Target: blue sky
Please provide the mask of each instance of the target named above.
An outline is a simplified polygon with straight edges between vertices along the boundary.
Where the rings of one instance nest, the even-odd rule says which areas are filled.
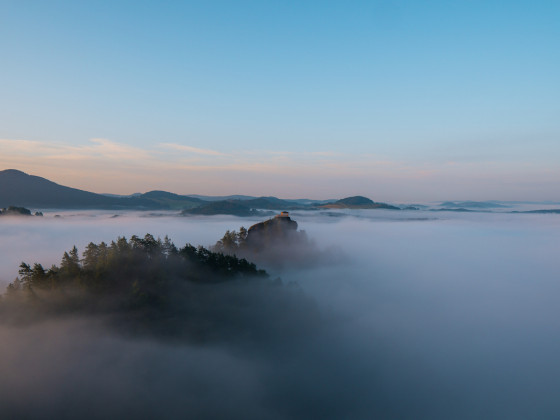
[[[390,201],[454,199],[558,199],[560,176],[560,24],[560,2],[552,1],[375,1],[364,2],[296,1],[226,1],[184,2],[129,1],[0,1],[0,168],[18,168],[68,185],[100,192],[127,193],[157,188],[183,193],[280,195],[286,197],[336,197],[359,194]]]

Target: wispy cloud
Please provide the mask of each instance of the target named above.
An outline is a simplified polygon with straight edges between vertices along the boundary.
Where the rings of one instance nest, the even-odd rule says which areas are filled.
[[[95,138],[90,140],[90,144],[80,145],[69,145],[64,143],[46,142],[27,140],[0,139],[0,145],[2,149],[4,158],[12,155],[26,157],[40,157],[46,159],[83,160],[108,159],[112,160],[129,161],[149,159],[151,154],[146,150],[136,147],[114,142],[106,139]]]
[[[204,155],[213,156],[225,156],[225,154],[214,150],[197,148],[191,146],[173,143],[160,143],[158,146],[162,148],[169,149],[182,152],[186,152],[192,154]]]
[[[427,194],[434,198],[441,198],[446,192],[465,191],[470,184],[503,190],[503,185],[526,186],[530,192],[534,185],[547,185],[560,178],[558,167],[543,167],[530,164],[514,165],[509,162],[465,162],[461,161],[425,162],[410,160],[396,160],[386,156],[350,152],[334,153],[329,151],[303,152],[275,150],[241,150],[225,152],[172,143],[159,143],[152,147],[141,147],[117,142],[107,139],[95,138],[83,144],[29,140],[0,139],[0,169],[14,168],[45,177],[65,185],[97,192],[132,193],[152,189],[162,189],[182,193],[228,194],[233,192],[251,194],[271,194],[319,198],[324,195],[353,194],[371,195],[378,199],[422,199]]]
[[[341,155],[328,152],[301,152],[274,150],[240,150],[227,153],[174,143],[160,143],[149,149],[117,142],[107,139],[96,138],[80,145],[29,140],[0,139],[0,168],[14,168],[49,178],[62,184],[99,192],[129,193],[151,189],[167,189],[179,192],[227,193],[233,190],[260,193],[271,188],[301,190],[302,194],[308,180],[329,180],[339,182],[343,179],[372,174],[380,170],[374,159],[350,155]]]

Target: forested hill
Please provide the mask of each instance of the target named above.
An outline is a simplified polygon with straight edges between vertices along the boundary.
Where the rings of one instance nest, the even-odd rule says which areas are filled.
[[[127,298],[154,301],[163,299],[171,282],[180,281],[199,283],[217,283],[240,277],[262,277],[267,275],[264,270],[258,270],[255,265],[243,259],[210,251],[202,246],[195,247],[189,243],[179,249],[166,237],[162,240],[147,233],[143,239],[133,235],[128,241],[125,237],[120,237],[109,245],[103,242],[99,244],[89,243],[81,258],[76,247],[63,255],[60,265],[45,269],[41,264],[35,263],[31,265],[24,262],[20,265],[19,278],[8,286],[8,295],[20,292],[30,293],[50,291],[81,290],[101,296],[106,295],[122,295]]]
[[[400,210],[399,207],[390,205],[386,203],[376,202],[373,201],[368,198],[361,196],[354,196],[338,200],[334,202],[324,204],[317,207],[321,208],[344,209],[379,209]]]
[[[81,257],[76,247],[64,253],[60,265],[47,268],[38,263],[21,263],[18,278],[10,284],[0,300],[0,321],[5,322],[35,322],[53,316],[97,315],[108,316],[120,327],[130,332],[145,330],[150,333],[186,336],[212,334],[226,325],[231,325],[232,319],[259,302],[251,302],[250,294],[263,288],[251,284],[260,283],[269,276],[247,260],[210,251],[204,247],[187,244],[179,249],[166,237],[163,241],[148,234],[141,238],[133,236],[128,240],[122,236],[110,243],[88,244]],[[243,320],[242,325],[253,325],[247,320]],[[240,307],[231,308],[234,302]],[[220,317],[228,318],[227,322]]]

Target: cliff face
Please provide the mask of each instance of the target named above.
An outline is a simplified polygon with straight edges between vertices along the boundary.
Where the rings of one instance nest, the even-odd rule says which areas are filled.
[[[297,234],[298,224],[289,217],[275,217],[275,218],[255,224],[249,228],[246,240],[247,245],[252,248],[263,247],[267,247],[275,245],[281,245],[284,243],[288,242]]]
[[[285,211],[278,217],[255,224],[248,229],[241,228],[239,232],[227,232],[221,240],[217,242],[213,251],[244,258],[278,274],[284,267],[309,267],[318,264],[340,260],[340,256],[334,253],[327,256],[313,241],[309,239],[304,231],[298,229],[298,223],[290,218]]]

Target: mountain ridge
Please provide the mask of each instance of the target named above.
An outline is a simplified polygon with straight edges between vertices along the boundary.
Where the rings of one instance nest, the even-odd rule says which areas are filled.
[[[27,174],[21,171],[13,169],[0,171],[0,207],[17,206],[37,208],[71,208],[114,209],[132,207],[151,209],[157,208],[153,201],[143,199],[138,197],[122,198],[109,197],[99,194],[61,185],[42,177]]]
[[[259,214],[258,210],[319,210],[329,208],[400,209],[385,203],[377,203],[363,196],[348,197],[340,200],[281,199],[273,196],[256,197],[240,195],[223,196],[238,198],[220,200],[199,198],[209,196],[182,195],[160,190],[156,190],[128,195],[100,194],[61,185],[42,177],[28,174],[16,169],[0,170],[0,207],[17,206],[38,209],[93,209],[116,210],[130,209],[143,210],[178,210],[185,214],[209,215],[224,214],[246,216]]]

